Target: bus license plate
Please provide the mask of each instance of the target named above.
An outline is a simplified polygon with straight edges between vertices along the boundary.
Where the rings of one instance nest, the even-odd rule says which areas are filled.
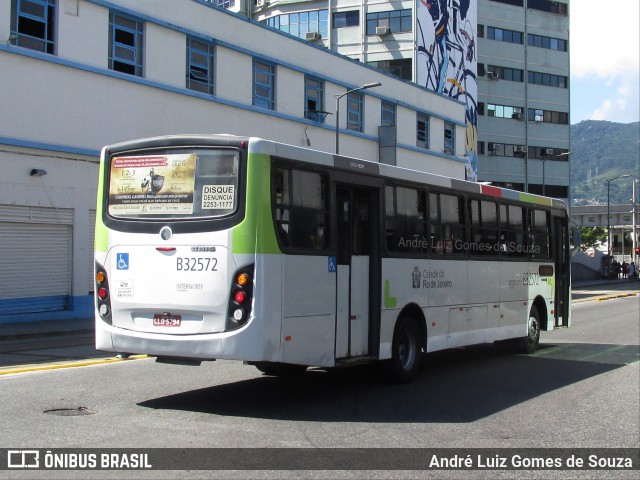
[[[181,315],[161,314],[155,314],[153,320],[153,325],[161,327],[181,327]]]

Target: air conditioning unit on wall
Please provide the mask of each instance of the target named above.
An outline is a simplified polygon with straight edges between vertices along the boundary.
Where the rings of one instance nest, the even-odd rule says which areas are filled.
[[[321,39],[322,38],[320,33],[318,32],[307,32],[305,35],[305,40],[308,41],[316,41]]]
[[[376,29],[376,35],[378,36],[382,36],[386,35],[390,33],[390,28],[387,26],[377,26]]]
[[[499,78],[497,74],[496,73],[492,71],[488,71],[487,73],[487,77],[492,80],[497,80]]]

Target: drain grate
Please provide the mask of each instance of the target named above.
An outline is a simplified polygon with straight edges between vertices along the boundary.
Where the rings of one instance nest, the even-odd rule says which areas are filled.
[[[59,408],[46,410],[42,413],[61,416],[80,416],[97,414],[99,412],[90,410],[86,407],[80,406],[82,407],[70,408]]]

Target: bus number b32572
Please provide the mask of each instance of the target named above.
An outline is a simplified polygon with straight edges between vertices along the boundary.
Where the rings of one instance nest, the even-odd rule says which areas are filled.
[[[207,257],[203,258],[187,257],[176,257],[176,271],[217,271],[217,258]]]

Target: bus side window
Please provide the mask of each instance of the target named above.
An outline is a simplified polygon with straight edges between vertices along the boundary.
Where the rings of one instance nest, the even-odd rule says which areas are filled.
[[[498,236],[497,209],[497,203],[490,201],[470,199],[468,208],[469,216],[470,233],[469,244],[469,253],[473,255],[497,255],[499,250],[497,242]]]
[[[519,206],[504,204],[500,204],[500,248],[502,256],[517,257],[526,256],[527,252],[526,248],[527,244],[525,232],[524,215],[524,208]]]
[[[276,209],[276,222],[277,234],[280,240],[282,246],[287,247],[289,246],[289,210],[281,208]]]
[[[327,234],[328,230],[327,185],[326,177],[317,173],[287,168],[277,168],[274,172],[272,182],[272,198],[276,233],[281,247],[285,249],[308,250],[318,251],[326,248],[328,244]]]
[[[529,209],[529,226],[530,252],[533,258],[546,259],[550,257],[550,228],[547,211],[535,209]]]
[[[426,225],[425,220],[426,208],[424,191],[413,188],[387,185],[385,189],[385,202],[387,249],[391,252],[422,255],[428,253],[429,241],[426,236]]]
[[[430,207],[431,243],[434,254],[444,254],[463,253],[463,249],[465,244],[465,223],[464,200],[463,196],[445,194],[431,193],[429,197],[430,201]]]

